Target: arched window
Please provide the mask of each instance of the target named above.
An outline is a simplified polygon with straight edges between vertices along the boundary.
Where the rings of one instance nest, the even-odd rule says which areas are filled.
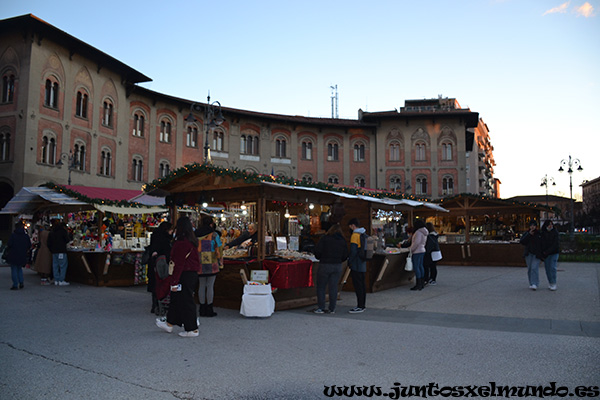
[[[0,133],[0,161],[9,161],[10,159],[10,133],[7,131],[3,131],[1,132]]]
[[[427,178],[423,176],[418,176],[416,179],[416,194],[419,195],[427,195]]]
[[[160,142],[170,143],[171,133],[171,122],[165,119],[163,119],[160,123],[160,131],[159,138]]]
[[[287,147],[287,142],[285,138],[281,138],[276,139],[275,144],[276,147],[275,156],[281,158],[285,158],[287,155],[287,151],[286,153]]]
[[[338,176],[332,175],[328,177],[328,183],[334,184],[338,184],[339,182]]]
[[[442,195],[453,195],[453,178],[451,177],[444,177],[442,180]]]
[[[41,162],[45,164],[51,165],[55,165],[56,161],[56,139],[45,134],[42,139],[41,158]]]
[[[159,165],[159,177],[162,178],[166,176],[170,173],[170,167],[168,163],[166,162],[161,162]]]
[[[133,122],[133,136],[142,137],[144,136],[145,123],[145,119],[144,115],[140,112],[136,112],[134,115]]]
[[[111,101],[105,100],[103,103],[103,110],[102,123],[104,126],[111,127],[113,126],[113,105]]]
[[[240,147],[240,153],[248,155],[259,155],[259,140],[258,136],[255,136],[250,134],[246,134],[241,136]]]
[[[303,142],[302,140],[302,159],[305,160],[312,160],[312,142],[308,140],[304,140]]]
[[[453,158],[452,147],[452,143],[448,142],[446,142],[442,144],[442,160],[452,160]]]
[[[365,187],[365,178],[361,176],[357,176],[354,181],[354,186],[357,187]]]
[[[365,161],[365,145],[361,143],[358,143],[354,145],[354,161],[361,162],[361,161]]]
[[[402,191],[402,187],[401,178],[397,176],[392,176],[390,179],[390,183],[389,187],[391,191],[395,192],[398,191]]]
[[[82,144],[75,144],[74,146],[73,157],[74,157],[73,161],[73,165],[72,169],[75,169],[83,171],[85,170],[86,160],[86,155],[85,146]]]
[[[225,151],[224,150],[224,134],[223,132],[219,130],[215,130],[213,136],[213,150],[221,152]]]
[[[198,128],[195,126],[188,126],[187,131],[186,141],[186,145],[189,147],[197,147],[198,139]]]
[[[100,175],[107,176],[111,176],[112,170],[112,158],[110,150],[107,149],[103,149],[101,153],[101,158]]]
[[[134,158],[132,164],[132,180],[140,182],[143,181],[143,162],[141,158]]]
[[[415,160],[418,161],[426,161],[426,147],[425,143],[421,142],[417,142],[419,143],[416,143],[415,154]]]
[[[15,84],[15,76],[12,74],[5,74],[2,79],[2,95],[1,99],[2,103],[6,103],[13,102],[14,98]]]
[[[339,159],[338,157],[339,147],[338,143],[334,142],[330,142],[327,146],[328,146],[328,153],[327,160],[330,161],[338,161]]]
[[[302,181],[310,183],[312,183],[312,176],[309,174],[305,174],[304,176],[303,174]]]
[[[47,78],[45,85],[45,95],[44,104],[45,106],[57,109],[58,107],[59,84]]]
[[[76,99],[76,110],[75,115],[82,118],[87,118],[88,98],[88,94],[81,90],[77,92]]]
[[[397,142],[391,142],[389,146],[389,161],[400,161],[400,144]]]

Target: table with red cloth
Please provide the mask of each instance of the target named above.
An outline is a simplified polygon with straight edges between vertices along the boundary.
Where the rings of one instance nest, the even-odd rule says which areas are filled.
[[[307,287],[311,287],[314,286],[313,279],[313,274],[312,270],[313,266],[313,262],[308,260],[284,261],[264,260],[263,263],[263,269],[269,270],[269,281],[273,288],[284,289]]]

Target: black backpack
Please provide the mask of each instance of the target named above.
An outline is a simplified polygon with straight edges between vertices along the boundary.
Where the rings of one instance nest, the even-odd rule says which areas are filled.
[[[373,259],[373,257],[375,246],[375,241],[372,237],[368,236],[363,232],[360,236],[360,246],[358,249],[358,255],[360,259],[364,261]]]

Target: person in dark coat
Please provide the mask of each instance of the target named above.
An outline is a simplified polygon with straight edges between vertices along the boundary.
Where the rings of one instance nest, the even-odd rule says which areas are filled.
[[[425,246],[426,252],[424,260],[424,285],[436,285],[437,273],[437,261],[433,261],[432,256],[432,252],[440,250],[438,239],[438,234],[435,230],[434,226],[431,222],[426,223],[426,227],[429,233],[427,237],[426,245]]]
[[[541,235],[537,227],[537,223],[535,220],[531,220],[529,226],[529,231],[527,232],[521,237],[520,242],[524,247],[524,256],[528,269],[529,288],[536,291],[539,284],[539,266],[540,262],[543,258],[542,253],[542,240]]]
[[[559,241],[559,236],[558,232],[554,227],[552,221],[548,220],[543,223],[541,234],[541,238],[542,256],[544,259],[545,268],[550,290],[554,292],[557,288],[557,264],[560,250]]]
[[[52,255],[52,260],[54,280],[55,285],[65,286],[70,284],[65,281],[68,266],[67,251],[67,245],[72,239],[61,220],[54,220],[52,230],[48,238],[48,246]]]
[[[347,260],[349,253],[348,247],[339,224],[335,224],[330,227],[326,234],[320,239],[315,248],[315,256],[319,261],[316,286],[317,293],[318,307],[314,312],[317,314],[321,314],[325,313],[325,296],[327,285],[329,289],[329,313],[335,313],[338,291],[338,285],[342,272],[342,263]]]
[[[159,318],[156,321],[156,325],[167,332],[173,332],[173,325],[183,326],[185,331],[179,332],[179,336],[186,337],[195,337],[199,336],[197,317],[197,312],[193,294],[196,285],[198,281],[198,274],[201,270],[198,248],[198,240],[194,233],[190,219],[184,216],[178,219],[176,227],[176,237],[171,250],[171,260],[175,265],[172,273],[167,279],[171,290],[171,299],[166,321]]]
[[[20,221],[15,224],[15,229],[10,237],[7,245],[9,253],[6,260],[11,268],[12,286],[9,290],[16,290],[24,288],[24,281],[22,268],[28,263],[29,253],[31,249],[31,241],[24,228],[24,224]]]
[[[239,246],[249,239],[251,239],[252,244],[256,243],[258,239],[258,234],[256,224],[250,223],[248,226],[248,230],[244,232],[237,238],[230,242],[226,244],[224,248],[225,250],[230,248]]]
[[[157,277],[156,274],[156,263],[158,256],[165,255],[168,263],[170,259],[172,232],[172,223],[164,220],[151,235],[150,244],[150,253],[151,257],[148,263],[148,278],[147,291],[152,293],[152,302],[151,313],[159,314],[158,298],[156,292]]]

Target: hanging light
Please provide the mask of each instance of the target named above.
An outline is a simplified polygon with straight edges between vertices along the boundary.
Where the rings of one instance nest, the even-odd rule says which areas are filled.
[[[314,204],[310,203],[312,204],[309,204],[309,209],[312,209],[310,210],[314,209],[315,205],[314,207]]]
[[[202,205],[203,208],[207,208],[208,207],[208,203],[207,202],[203,202]]]
[[[290,218],[290,214],[288,209],[286,207],[286,211],[284,215],[285,218]]]

